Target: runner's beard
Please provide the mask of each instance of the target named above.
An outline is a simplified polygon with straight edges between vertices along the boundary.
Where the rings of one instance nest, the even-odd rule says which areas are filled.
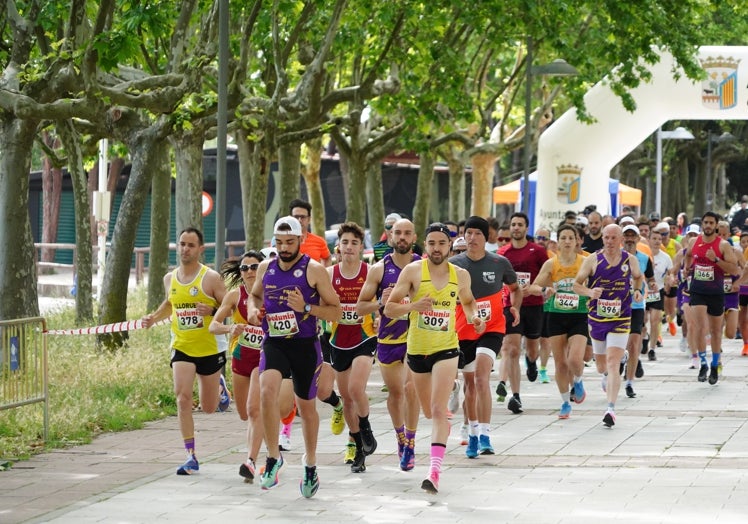
[[[399,254],[406,254],[410,252],[411,250],[411,245],[407,243],[398,243],[395,247],[395,251]]]
[[[297,248],[295,252],[292,254],[288,254],[284,252],[278,252],[278,256],[280,260],[287,263],[292,261],[295,260],[299,253],[299,249]]]

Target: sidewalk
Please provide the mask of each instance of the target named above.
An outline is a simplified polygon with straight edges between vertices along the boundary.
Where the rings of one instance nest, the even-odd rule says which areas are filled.
[[[523,415],[512,415],[503,404],[494,403],[491,439],[497,455],[466,459],[459,435],[461,413],[453,421],[438,495],[428,495],[419,488],[427,473],[430,424],[421,419],[416,446],[417,460],[414,472],[398,470],[396,448],[376,365],[369,384],[372,426],[379,443],[376,453],[367,459],[367,472],[354,475],[342,461],[346,435],[332,436],[329,427],[330,406],[320,404],[321,429],[318,450],[321,487],[314,499],[304,500],[299,493],[302,441],[298,417],[292,434],[293,451],[286,453],[279,487],[263,492],[257,484],[243,484],[237,469],[245,457],[244,426],[235,412],[196,416],[196,442],[201,468],[199,476],[177,477],[174,470],[184,460],[176,417],[157,422],[140,431],[103,435],[89,445],[39,455],[0,474],[0,522],[245,522],[391,522],[468,523],[477,522],[578,523],[613,521],[640,523],[736,523],[748,520],[748,358],[740,358],[740,341],[724,341],[724,376],[716,386],[696,382],[696,370],[688,370],[688,357],[678,351],[677,339],[666,335],[665,347],[658,350],[658,362],[644,362],[645,376],[635,383],[637,398],[618,397],[616,426],[608,430],[600,423],[606,404],[594,366],[586,369],[587,401],[574,407],[570,420],[558,420],[559,398],[555,384],[529,383],[522,377]]]

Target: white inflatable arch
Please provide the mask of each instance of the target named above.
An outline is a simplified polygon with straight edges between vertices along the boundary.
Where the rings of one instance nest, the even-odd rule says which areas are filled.
[[[616,212],[610,208],[608,182],[611,169],[639,144],[669,120],[732,120],[748,119],[748,47],[704,46],[699,49],[698,57],[707,75],[704,81],[693,81],[682,75],[678,81],[673,78],[674,58],[668,53],[662,53],[660,62],[651,67],[652,77],[650,82],[642,84],[630,92],[637,104],[634,113],[625,110],[620,100],[603,81],[594,86],[585,96],[587,111],[597,120],[593,125],[578,121],[575,109],[570,109],[541,135],[538,148],[537,187],[533,229],[543,226],[555,229],[567,209],[577,210],[594,203],[602,214]]]

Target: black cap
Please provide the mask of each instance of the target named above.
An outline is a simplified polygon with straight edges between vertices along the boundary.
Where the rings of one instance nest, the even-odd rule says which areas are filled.
[[[452,238],[451,233],[448,227],[444,224],[440,222],[436,222],[431,224],[427,228],[425,232],[425,236],[432,232],[440,232],[446,235],[450,242]]]

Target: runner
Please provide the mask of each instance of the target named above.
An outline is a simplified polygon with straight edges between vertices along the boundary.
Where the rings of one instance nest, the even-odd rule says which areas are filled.
[[[419,414],[418,401],[412,381],[411,373],[405,364],[407,349],[406,342],[409,322],[407,317],[389,318],[383,313],[383,308],[404,267],[408,264],[422,258],[412,252],[412,246],[416,239],[413,223],[405,218],[394,223],[392,230],[393,252],[386,255],[382,261],[370,268],[368,275],[357,304],[357,313],[362,316],[380,310],[380,317],[376,351],[381,374],[388,393],[387,400],[387,407],[394,428],[398,449],[399,466],[404,471],[413,470],[415,463],[415,439]]]
[[[441,223],[433,223],[426,229],[425,246],[428,259],[409,263],[403,270],[385,305],[384,314],[391,319],[409,314],[409,326],[407,346],[409,367],[413,372],[413,380],[423,415],[432,420],[431,457],[429,475],[422,483],[421,488],[432,494],[438,493],[438,485],[450,427],[447,417],[447,403],[458,368],[459,343],[455,328],[456,306],[459,298],[466,316],[470,318],[477,332],[482,333],[486,325],[477,312],[475,301],[470,290],[470,276],[468,272],[447,262],[451,241],[449,229]],[[403,303],[407,296],[410,301]]]

